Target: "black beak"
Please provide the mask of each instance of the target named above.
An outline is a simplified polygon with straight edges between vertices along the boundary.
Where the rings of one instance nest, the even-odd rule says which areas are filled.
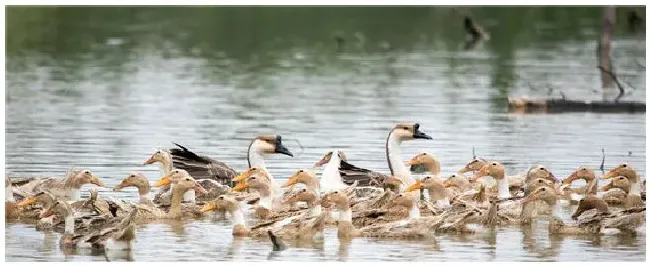
[[[427,139],[431,140],[433,138],[428,135],[424,133],[419,130],[419,124],[416,123],[414,126],[414,130],[413,137],[415,139]]]
[[[281,136],[277,136],[275,146],[275,153],[289,155],[287,156],[293,157],[293,154],[282,144],[281,140]]]

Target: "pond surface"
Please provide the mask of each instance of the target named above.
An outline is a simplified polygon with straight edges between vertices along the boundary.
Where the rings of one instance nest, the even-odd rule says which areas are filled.
[[[522,115],[507,113],[506,96],[560,97],[559,90],[570,99],[601,99],[613,93],[601,89],[595,56],[601,16],[601,8],[476,8],[470,10],[491,35],[491,40],[466,51],[461,18],[449,8],[7,8],[5,169],[7,176],[60,176],[71,167],[90,169],[112,187],[132,171],[140,171],[152,180],[160,177],[157,167],[141,165],[157,147],[170,147],[172,140],[242,170],[246,165],[245,153],[250,140],[258,134],[281,134],[296,157],[274,156],[266,162],[276,178],[284,179],[297,169],[309,167],[332,148],[342,149],[354,165],[388,173],[383,141],[396,122],[416,121],[434,140],[403,143],[404,158],[427,150],[441,160],[443,174],[451,174],[471,160],[473,148],[478,156],[503,162],[509,175],[525,171],[532,164],[544,164],[558,177],[565,177],[582,164],[598,169],[605,148],[607,170],[624,161],[633,165],[645,179],[646,145],[645,114],[610,114],[576,113]],[[222,260],[355,260],[572,261],[645,260],[646,237],[570,237],[548,236],[543,218],[531,233],[515,228],[500,228],[494,232],[463,236],[438,236],[428,241],[382,241],[360,238],[340,244],[334,228],[327,228],[323,244],[298,245],[274,254],[268,241],[232,239],[230,222],[207,217],[200,220],[139,225],[134,251],[129,254],[94,254],[80,250],[75,254],[66,254],[57,247],[60,234],[37,232],[32,224],[5,224],[5,261],[80,261],[126,259],[139,261]],[[615,67],[628,88],[628,100],[645,101],[645,36],[627,32],[621,9],[614,45]],[[135,190],[112,192],[107,189],[99,194],[136,200]],[[339,48],[333,36],[340,36],[345,40]],[[567,222],[571,207],[563,215]]]

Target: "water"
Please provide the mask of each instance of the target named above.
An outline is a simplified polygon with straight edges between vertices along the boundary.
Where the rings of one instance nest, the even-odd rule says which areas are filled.
[[[88,168],[113,187],[132,171],[142,172],[152,180],[160,176],[157,167],[141,165],[157,147],[170,147],[172,140],[242,170],[246,165],[245,153],[250,140],[257,134],[281,134],[296,157],[276,156],[267,161],[270,171],[281,181],[300,168],[308,168],[333,147],[344,150],[349,160],[359,166],[388,173],[383,144],[390,128],[397,122],[416,121],[434,140],[403,143],[404,158],[426,150],[441,159],[443,174],[452,174],[472,158],[472,147],[478,156],[502,161],[511,175],[541,162],[558,177],[566,177],[580,165],[599,168],[602,148],[606,151],[605,167],[609,169],[621,162],[631,163],[645,179],[645,114],[609,114],[575,113],[522,115],[506,113],[505,97],[525,95],[547,97],[547,87],[559,88],[568,98],[601,99],[603,95],[594,56],[600,23],[601,8],[479,8],[471,10],[493,38],[472,50],[464,50],[461,20],[448,8],[392,8],[8,8],[7,13],[5,171],[8,176],[61,176],[69,167]],[[645,260],[646,237],[572,237],[548,236],[543,218],[532,233],[509,227],[473,236],[438,236],[429,241],[401,242],[358,238],[349,243],[339,243],[334,228],[326,229],[324,244],[292,246],[286,251],[273,253],[267,240],[232,240],[229,222],[208,217],[199,220],[139,225],[135,247],[131,254],[105,255],[82,251],[67,255],[58,248],[59,234],[34,231],[33,224],[5,224],[6,261],[78,261],[128,259],[139,261],[218,260],[452,260],[488,261]],[[618,26],[614,46],[615,65],[621,78],[635,88],[627,98],[645,102],[645,36],[626,32],[623,24]],[[136,200],[134,188],[120,192],[102,191],[103,195]],[[345,47],[338,51],[333,35],[345,37]],[[567,218],[573,207],[562,214]]]

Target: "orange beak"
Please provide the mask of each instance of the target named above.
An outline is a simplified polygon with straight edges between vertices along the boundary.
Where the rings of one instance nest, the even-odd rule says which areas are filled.
[[[574,171],[569,177],[565,178],[562,182],[562,184],[570,184],[577,179],[578,179],[578,175],[577,177],[578,172],[576,171]]]
[[[602,187],[600,191],[604,192],[608,191],[613,188],[613,182],[611,182],[606,185]]]
[[[120,184],[113,188],[113,191],[118,191],[124,188],[129,186],[130,184],[127,179],[124,179]]]
[[[471,169],[470,168],[466,166],[467,167],[462,168],[456,172],[463,174],[467,172],[469,172],[473,170]]]
[[[106,187],[106,185],[97,177],[93,175],[91,178],[90,183],[93,184],[94,184],[100,187]]]
[[[171,184],[171,180],[169,176],[171,175],[167,175],[163,177],[154,184],[154,187],[160,187]]]
[[[245,180],[252,174],[252,170],[251,169],[247,169],[240,174],[231,180],[234,182],[237,182]]]
[[[420,164],[420,161],[418,156],[414,156],[416,157],[410,158],[412,159],[407,162],[405,162],[405,166],[410,166]]]
[[[49,209],[45,210],[40,213],[39,218],[45,218],[50,216],[53,215],[53,211],[52,208],[47,208]]]
[[[410,192],[418,190],[422,188],[423,187],[420,180],[416,180],[416,183],[413,184],[409,186],[406,190],[406,192]]]
[[[317,167],[321,167],[325,164],[329,162],[324,159],[322,159],[320,160],[314,164],[315,169]]]
[[[21,207],[29,205],[36,203],[36,197],[32,196],[31,196],[18,203],[17,206]]]
[[[205,213],[205,212],[212,211],[216,209],[217,205],[215,201],[209,201],[201,208],[200,212]]]
[[[284,188],[285,187],[288,187],[296,184],[298,179],[298,175],[296,174],[292,176],[287,180],[287,182],[281,186]]]
[[[617,169],[613,169],[609,171],[601,178],[606,179],[610,179],[615,177],[618,176],[618,172]]]
[[[234,191],[242,191],[248,188],[249,187],[248,184],[244,183],[240,183],[238,184],[234,187],[233,188]]]

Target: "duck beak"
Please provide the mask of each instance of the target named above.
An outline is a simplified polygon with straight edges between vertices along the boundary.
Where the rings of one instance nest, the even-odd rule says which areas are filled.
[[[209,201],[201,208],[200,212],[204,213],[210,211],[212,211],[216,209],[216,202],[214,201]]]
[[[21,207],[36,203],[36,198],[37,197],[31,196],[18,203],[17,206]]]
[[[171,184],[171,178],[170,180],[169,175],[167,175],[163,177],[154,184],[154,187],[160,187],[165,186]]]
[[[100,187],[106,187],[106,185],[97,177],[93,175],[91,178],[90,183],[93,184],[94,184]]]
[[[195,192],[199,192],[198,193],[203,195],[208,194],[208,191],[202,186],[197,182],[194,187]]]
[[[52,208],[49,208],[43,211],[39,214],[39,218],[45,218],[50,216],[54,213],[53,212]]]
[[[416,180],[416,183],[413,184],[409,186],[406,190],[406,192],[410,192],[418,190],[422,188],[422,185],[420,180]]]
[[[525,204],[531,202],[535,201],[537,199],[536,196],[537,195],[531,194],[530,195],[524,198],[522,202],[523,203]]]
[[[443,185],[446,189],[447,188],[453,185],[453,182],[449,179],[447,179],[443,181]]]
[[[608,191],[613,188],[613,182],[611,182],[606,185],[602,187],[600,191],[604,192]]]
[[[249,187],[248,184],[244,183],[241,183],[237,184],[234,188],[233,186],[233,191],[242,191],[248,188]]]
[[[415,165],[420,164],[419,158],[417,157],[418,156],[414,157],[410,160],[407,162],[405,162],[405,166],[411,166]]]
[[[118,191],[128,186],[129,186],[129,184],[127,180],[125,180],[127,179],[123,180],[120,184],[113,188],[113,191]]]
[[[610,179],[615,177],[618,176],[617,173],[616,169],[613,169],[609,171],[601,178],[604,179]]]
[[[314,164],[314,168],[321,167],[328,162],[324,159],[322,159],[320,160]]]
[[[147,160],[143,163],[143,165],[147,165],[155,163],[156,161],[153,157],[153,156]]]
[[[296,184],[297,182],[297,175],[294,175],[290,177],[285,184],[282,185],[283,189],[285,187],[288,187]]]
[[[479,171],[475,172],[473,176],[472,175],[472,180],[477,180],[479,178],[486,176],[488,176],[489,171],[488,167],[490,166],[488,165],[484,165]]]
[[[247,179],[251,174],[251,170],[249,169],[240,174],[231,180],[234,182],[239,182]]]
[[[578,180],[577,171],[576,171],[574,172],[568,177],[563,180],[562,179],[562,184],[572,184],[572,182],[576,180],[577,178]]]
[[[472,171],[472,169],[470,169],[470,168],[466,166],[466,167],[459,169],[461,170],[456,171],[461,174],[465,174],[464,173]]]

